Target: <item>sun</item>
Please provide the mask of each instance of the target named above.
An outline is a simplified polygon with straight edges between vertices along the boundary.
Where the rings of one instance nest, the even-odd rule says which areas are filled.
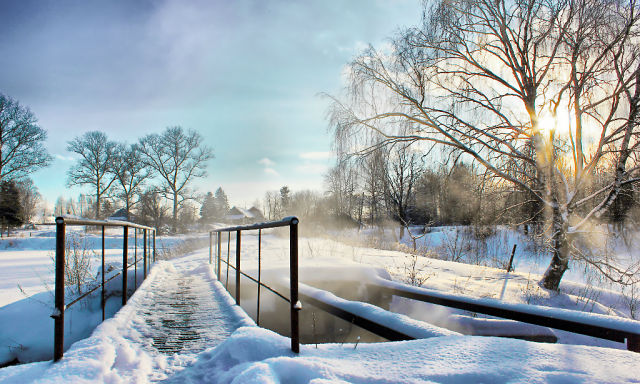
[[[545,134],[548,138],[552,134],[555,136],[568,137],[574,128],[575,124],[573,117],[568,108],[569,107],[560,106],[554,113],[546,109],[542,112],[539,118],[538,123],[539,130]]]

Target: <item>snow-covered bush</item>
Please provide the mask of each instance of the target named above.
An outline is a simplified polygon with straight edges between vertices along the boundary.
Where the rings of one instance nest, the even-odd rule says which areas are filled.
[[[65,285],[72,286],[77,294],[82,293],[84,285],[94,280],[93,269],[93,260],[97,255],[90,240],[85,233],[79,232],[71,232],[66,234],[65,245]],[[50,255],[55,267],[55,252]]]

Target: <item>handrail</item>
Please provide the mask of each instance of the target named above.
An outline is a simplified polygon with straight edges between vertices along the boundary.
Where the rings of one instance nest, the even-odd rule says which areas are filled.
[[[155,244],[156,232],[155,228],[125,221],[83,219],[75,217],[59,216],[56,220],[56,247],[55,270],[55,311],[51,316],[54,320],[54,361],[58,361],[63,357],[64,349],[64,316],[65,310],[97,290],[101,286],[101,297],[102,319],[105,320],[105,284],[112,280],[116,277],[122,275],[122,305],[126,305],[127,297],[127,272],[129,267],[133,265],[137,272],[137,265],[139,261],[143,261],[145,279],[147,274],[147,261],[156,260],[156,251]],[[98,226],[102,228],[101,235],[102,258],[101,267],[101,284],[91,289],[65,305],[65,253],[66,249],[65,245],[66,225],[75,226],[79,225],[88,226]],[[121,271],[105,280],[105,227],[123,227],[123,266]],[[128,248],[129,228],[135,228],[134,263],[129,265]],[[137,229],[141,229],[143,233],[143,260],[137,260],[137,250],[138,240]],[[147,244],[152,239],[147,236],[147,232],[153,232],[153,253],[146,251],[151,249]]]
[[[152,231],[157,230],[153,227],[146,226],[139,224],[135,223],[126,221],[114,220],[102,220],[90,219],[78,218],[74,216],[60,216],[56,218],[56,223],[40,223],[34,224],[37,226],[56,225],[58,219],[63,218],[66,225],[77,226],[93,226],[116,227],[122,227],[126,226],[131,228],[144,229]]]
[[[56,224],[59,218],[64,219],[65,224],[70,225],[92,225],[110,227],[108,226],[123,227],[128,227],[133,228],[144,229],[153,231],[157,230],[155,228],[131,222],[126,221],[114,220],[105,220],[89,219],[79,218],[71,216],[61,216],[56,218]]]
[[[228,232],[260,229],[266,229],[279,227],[283,227],[293,225],[297,225],[299,222],[298,218],[294,216],[290,216],[284,218],[280,220],[267,222],[257,223],[237,226],[227,227],[216,229],[211,230],[210,232]]]
[[[217,278],[221,282],[221,266],[223,262],[227,265],[227,276],[224,287],[228,290],[228,273],[230,268],[235,270],[235,294],[236,304],[240,306],[240,277],[244,276],[257,283],[258,290],[257,299],[257,322],[259,326],[260,300],[260,288],[264,287],[286,301],[290,302],[291,340],[291,350],[295,353],[299,353],[299,312],[302,307],[298,298],[298,219],[292,216],[275,221],[228,227],[215,229],[210,231],[210,240],[209,261],[211,265],[213,248],[212,241],[213,233],[217,233],[217,250],[216,254],[217,264]],[[262,229],[282,227],[290,227],[290,291],[289,298],[261,282],[261,253]],[[257,279],[241,271],[241,231],[258,230],[258,275]],[[229,263],[229,252],[231,236],[231,232],[236,232],[236,260],[235,267]],[[222,232],[228,232],[228,238],[227,261],[222,260]]]

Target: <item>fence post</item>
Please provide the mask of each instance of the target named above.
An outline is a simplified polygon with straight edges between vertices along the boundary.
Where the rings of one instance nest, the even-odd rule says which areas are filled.
[[[236,304],[240,306],[240,281],[241,271],[240,266],[241,244],[241,231],[239,230],[237,231],[236,246],[236,300]]]
[[[143,267],[143,275],[146,280],[147,270],[147,230],[143,228],[143,238],[144,242],[143,251],[143,260],[144,258]]]
[[[56,249],[55,278],[55,311],[52,316],[54,319],[54,361],[58,361],[63,357],[64,347],[64,327],[65,295],[65,225],[63,217],[56,217]]]
[[[516,249],[517,245],[517,244],[518,243],[514,244],[510,258],[507,269],[507,273],[511,272],[512,270],[512,265]]]
[[[217,232],[217,275],[218,281],[221,281],[221,245],[222,237],[221,232]]]
[[[209,264],[212,264],[212,232],[209,232]]]
[[[102,317],[102,321],[106,320],[105,319],[105,308],[106,304],[105,297],[105,287],[104,289],[105,283],[105,227],[106,226],[102,225],[102,239],[101,243],[102,249],[102,257],[101,263],[102,271],[101,276],[102,274],[101,291],[101,301]]]
[[[122,287],[123,292],[122,295],[122,306],[125,306],[127,301],[127,287],[128,255],[128,227],[124,225],[123,230],[123,271],[122,280],[123,278]]]
[[[292,218],[290,226],[290,286],[291,338],[291,350],[295,353],[299,353],[300,349],[299,342],[299,315],[298,311],[302,308],[298,301],[298,218]]]

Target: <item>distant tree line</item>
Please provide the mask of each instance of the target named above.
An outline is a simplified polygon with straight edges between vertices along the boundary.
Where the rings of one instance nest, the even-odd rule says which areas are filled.
[[[158,227],[168,226],[173,233],[182,230],[197,222],[206,223],[222,219],[229,209],[227,196],[221,187],[216,191],[215,196],[211,193],[202,196],[192,186],[194,180],[206,176],[206,164],[213,156],[212,149],[203,144],[203,137],[196,131],[172,125],[161,133],[146,135],[133,144],[122,143],[112,140],[103,132],[96,131],[88,132],[68,142],[67,150],[77,155],[77,159],[67,173],[67,186],[88,186],[90,193],[82,193],[75,199],[57,198],[54,209],[54,215],[72,215],[102,219],[113,215],[117,209],[122,209],[122,218],[128,220],[135,219],[140,222]],[[51,164],[52,158],[43,145],[47,136],[45,130],[38,125],[36,117],[29,109],[13,99],[0,93],[0,225],[7,230],[25,223],[36,221],[36,209],[42,197],[28,175]]]
[[[98,219],[107,217],[114,213],[115,207],[123,207],[123,218],[130,221],[135,211],[137,221],[156,226],[164,225],[167,221],[173,232],[177,232],[197,219],[194,202],[201,201],[200,195],[190,186],[195,179],[206,176],[206,164],[213,156],[212,150],[203,143],[203,138],[198,132],[175,126],[166,128],[161,134],[146,135],[133,144],[120,143],[110,140],[105,133],[97,131],[88,132],[68,142],[67,150],[78,155],[78,161],[69,169],[67,182],[69,186],[87,186],[93,190],[90,196],[80,195],[78,202],[79,213],[84,216],[91,215]],[[58,204],[57,212],[63,204]]]
[[[444,154],[423,156],[409,147],[379,148],[363,157],[343,158],[338,165],[328,171],[326,181],[329,210],[334,217],[345,217],[359,224],[376,225],[392,219],[405,228],[410,225],[473,225],[478,226],[500,224],[520,225],[527,230],[537,231],[541,230],[539,207],[529,202],[525,195],[488,174],[473,161],[464,161],[461,156],[453,156]]]

